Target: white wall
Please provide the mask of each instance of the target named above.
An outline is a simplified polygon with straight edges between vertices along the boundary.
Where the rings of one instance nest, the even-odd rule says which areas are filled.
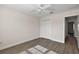
[[[3,7],[0,6],[0,49],[5,49],[3,48],[9,47],[13,45],[14,45],[28,41],[39,37],[40,33],[39,35],[40,30],[40,26],[39,28],[40,24],[40,23],[38,19],[34,17],[23,14],[17,11],[15,11],[11,9]]]
[[[60,20],[63,19],[61,17],[57,15],[57,16],[52,15],[52,17],[48,17],[41,19],[40,23],[41,23],[40,27],[41,26],[40,30],[41,28],[40,33],[40,37],[48,38],[49,39],[60,42],[64,42],[63,37],[64,39],[64,29],[63,31],[64,27],[63,23],[64,25],[64,20]]]
[[[68,10],[70,11],[62,12],[62,13],[58,13],[58,14],[52,14],[53,15],[47,16],[47,17],[43,17],[43,18],[41,18],[41,20],[40,20],[40,24],[42,24],[40,25],[41,27],[40,27],[40,32],[42,32],[40,33],[40,37],[45,37],[45,38],[51,39],[51,40],[58,41],[58,42],[64,43],[64,41],[65,39],[64,38],[65,38],[65,17],[68,17],[69,16],[79,15],[79,9]],[[78,39],[78,43],[79,43],[79,39]],[[79,44],[78,45],[79,45]]]

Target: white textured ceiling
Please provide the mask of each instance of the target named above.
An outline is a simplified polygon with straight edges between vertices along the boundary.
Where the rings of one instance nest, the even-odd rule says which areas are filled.
[[[40,4],[5,4],[7,5],[3,5],[5,6],[13,9],[24,13],[38,17],[40,17],[48,15],[48,12],[44,13],[42,12],[40,13],[36,10],[38,10]],[[53,14],[56,13],[67,11],[71,9],[78,8],[79,8],[79,5],[77,4],[51,4],[47,5],[49,6],[48,10],[49,9],[48,11],[53,11]]]

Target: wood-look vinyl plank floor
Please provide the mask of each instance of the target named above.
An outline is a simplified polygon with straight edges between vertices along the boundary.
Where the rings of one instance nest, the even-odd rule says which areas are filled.
[[[52,51],[56,52],[57,54],[77,54],[78,52],[75,46],[75,50],[73,50],[72,45],[71,44],[69,44],[69,41],[67,41],[64,43],[55,42],[56,42],[48,39],[45,39],[45,38],[38,38],[39,39],[31,40],[31,41],[23,43],[9,48],[11,48],[3,49],[3,50],[0,50],[0,54],[19,54],[21,51],[24,51],[32,47],[37,45],[40,45]],[[74,41],[74,40],[72,42]],[[73,51],[75,51],[73,52]]]

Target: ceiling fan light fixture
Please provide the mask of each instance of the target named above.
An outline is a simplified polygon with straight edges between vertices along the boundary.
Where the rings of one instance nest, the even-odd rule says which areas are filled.
[[[40,4],[40,7],[44,7],[46,5],[44,4]]]
[[[37,9],[37,13],[41,14],[39,15],[44,15],[53,14],[53,9],[51,9],[51,5],[47,4],[40,4],[38,8]]]
[[[51,11],[50,14],[53,14],[53,11]]]

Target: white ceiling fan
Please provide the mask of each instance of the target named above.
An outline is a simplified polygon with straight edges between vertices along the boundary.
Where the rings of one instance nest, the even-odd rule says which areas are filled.
[[[37,7],[37,12],[41,14],[52,14],[53,13],[53,9],[52,9],[50,4],[40,4],[38,8]]]

